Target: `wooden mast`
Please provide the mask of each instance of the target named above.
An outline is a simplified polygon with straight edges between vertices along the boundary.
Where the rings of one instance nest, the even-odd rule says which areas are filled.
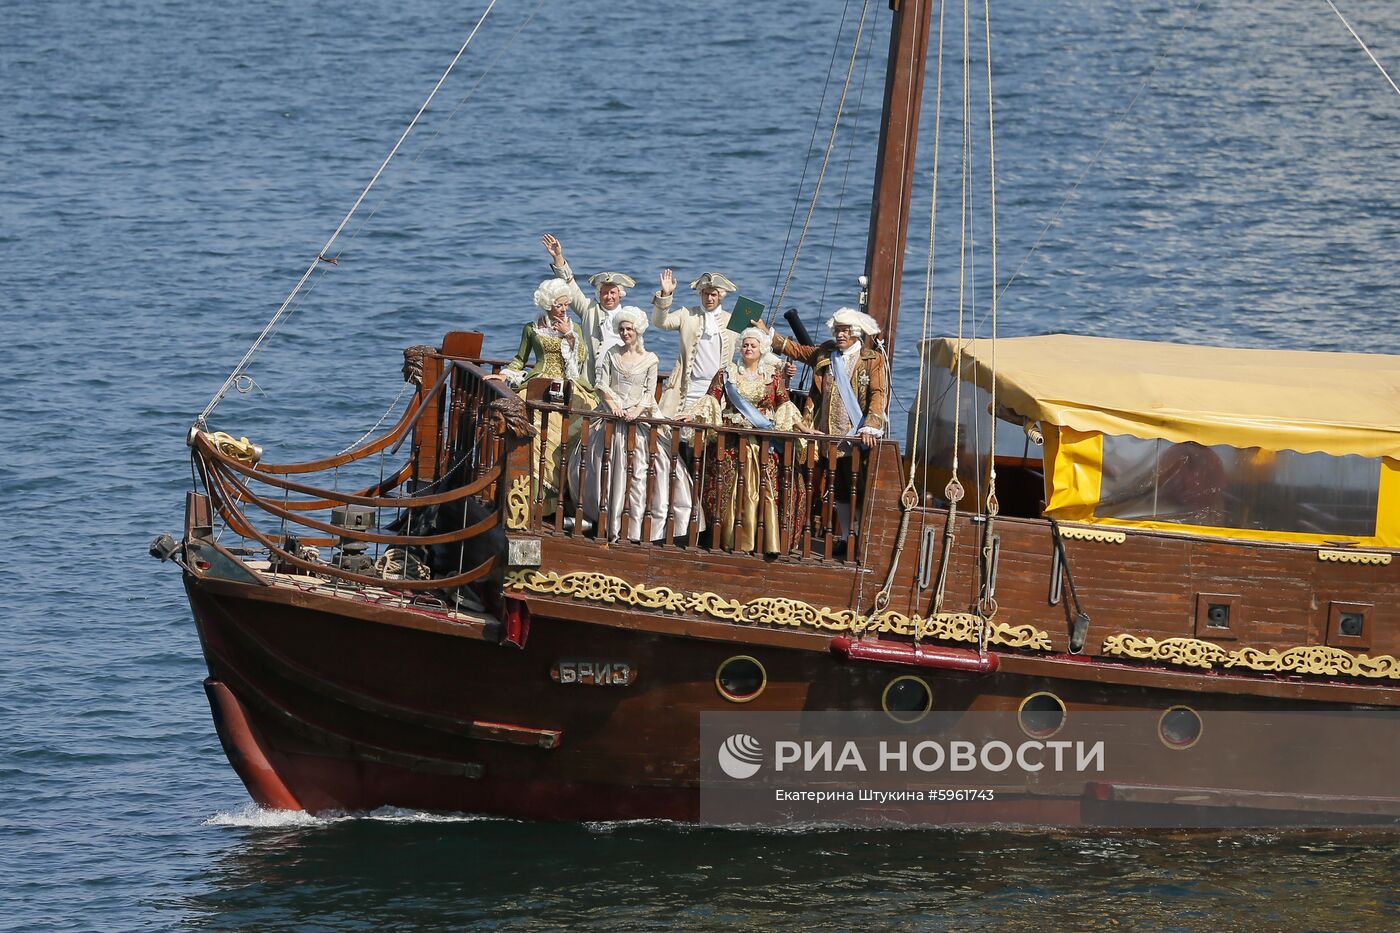
[[[887,348],[892,348],[897,320],[916,151],[920,108],[933,0],[889,0],[893,15],[866,261],[867,288],[866,309],[880,325]]]

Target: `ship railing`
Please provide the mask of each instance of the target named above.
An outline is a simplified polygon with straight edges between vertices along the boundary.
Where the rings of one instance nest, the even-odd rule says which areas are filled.
[[[634,543],[642,547],[739,553],[723,526],[729,522],[716,505],[726,496],[731,473],[735,509],[752,493],[759,503],[753,536],[755,557],[854,562],[861,551],[862,513],[875,449],[848,437],[811,433],[782,432],[652,417],[627,418],[598,410],[582,412],[559,403],[532,400],[525,403],[539,437],[573,438],[557,445],[536,442],[523,472],[530,478],[529,510],[523,530],[535,533],[607,541],[610,524],[620,524],[616,544]],[[623,494],[620,517],[609,494],[617,470],[631,475],[642,500],[640,537],[630,535],[631,517],[627,495]],[[777,551],[765,551],[770,513],[762,504],[771,499],[779,523]],[[689,517],[680,528],[676,492],[689,489]],[[771,468],[737,469],[755,452],[765,452]],[[560,496],[547,496],[543,476],[559,477]],[[659,485],[667,481],[666,466],[670,464],[671,495],[659,495]]]
[[[425,378],[411,405],[385,434],[342,454],[296,463],[257,463],[235,445],[220,444],[215,436],[196,431],[190,439],[194,465],[215,513],[229,530],[268,554],[272,570],[328,578],[339,584],[407,591],[450,590],[476,582],[497,571],[504,555],[472,545],[500,527],[507,485],[501,482],[514,448],[520,444],[490,406],[496,400],[516,401],[475,362],[436,357],[435,365],[425,365]],[[419,556],[441,546],[474,560],[433,577]],[[339,489],[342,472],[372,464],[377,456],[379,480],[349,493]],[[410,455],[405,465],[391,470],[385,462],[411,440]],[[331,487],[290,477],[332,471]],[[321,557],[320,548],[336,549],[328,561]],[[413,518],[431,514],[432,522]]]

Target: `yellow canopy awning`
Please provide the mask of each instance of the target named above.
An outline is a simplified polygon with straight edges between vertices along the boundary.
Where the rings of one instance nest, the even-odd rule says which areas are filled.
[[[993,365],[996,371],[998,404],[1028,418],[1087,432],[1277,450],[1400,457],[1400,355],[1237,349],[1065,335],[998,339],[994,352],[991,340],[967,341],[963,346],[963,374],[990,391]],[[924,343],[925,359],[952,372],[956,339],[938,338]]]

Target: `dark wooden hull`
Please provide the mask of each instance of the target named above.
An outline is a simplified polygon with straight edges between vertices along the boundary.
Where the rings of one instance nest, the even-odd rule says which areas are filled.
[[[896,664],[845,662],[831,655],[829,635],[670,619],[611,610],[605,623],[569,617],[569,604],[538,600],[522,648],[503,641],[491,625],[454,623],[442,613],[374,604],[283,587],[268,587],[186,575],[186,584],[209,668],[206,686],[224,749],[256,802],[269,807],[362,811],[385,806],[482,813],[529,819],[603,820],[657,818],[692,821],[700,816],[700,713],[734,711],[715,688],[716,668],[739,653],[760,656],[768,673],[768,687],[745,709],[782,711],[879,710],[881,693],[892,677],[911,670]],[[991,673],[941,669],[919,671],[933,686],[940,710],[1010,711],[1032,692],[1050,690],[1076,709],[1154,711],[1184,703],[1202,711],[1278,707],[1278,697],[1241,691],[1259,678],[1158,670],[1066,656],[998,652],[999,669]],[[1162,807],[1148,795],[1125,798],[1081,778],[1000,803],[998,820],[1039,824],[1132,824]],[[563,658],[625,661],[637,677],[628,687],[558,684],[550,669]],[[908,815],[930,823],[982,819],[986,810],[950,803],[922,808]],[[1299,704],[1311,708],[1346,708],[1334,684],[1331,698]]]

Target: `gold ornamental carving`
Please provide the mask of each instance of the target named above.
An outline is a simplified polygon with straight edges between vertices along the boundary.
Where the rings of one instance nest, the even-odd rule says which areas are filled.
[[[506,526],[508,530],[521,530],[527,528],[529,516],[529,491],[530,481],[527,476],[517,476],[511,483],[507,493],[507,503]]]
[[[646,587],[633,585],[619,578],[598,573],[582,572],[563,574],[530,570],[514,570],[507,573],[505,587],[550,595],[570,596],[574,598],[610,604],[622,603],[631,606],[680,612],[685,610],[687,599],[685,595],[668,587]]]
[[[1387,553],[1321,549],[1317,552],[1319,561],[1388,566],[1391,562],[1392,556]]]
[[[1126,536],[1125,532],[1078,526],[1061,525],[1058,532],[1062,538],[1070,540],[1080,540],[1094,542],[1120,544],[1125,543]]]
[[[1216,644],[1190,638],[1172,638],[1160,640],[1120,633],[1104,640],[1102,653],[1107,656],[1118,656],[1207,669],[1247,669],[1253,671],[1400,680],[1400,660],[1388,655],[1354,655],[1342,649],[1329,646],[1312,646],[1264,650],[1248,647],[1230,650]]]
[[[943,613],[927,618],[886,611],[863,617],[851,610],[820,607],[781,597],[761,597],[743,602],[710,592],[683,593],[665,586],[652,587],[638,586],[612,576],[593,572],[557,573],[515,569],[507,574],[505,587],[530,592],[679,613],[689,612],[729,622],[803,628],[835,633],[867,634],[889,633],[976,644],[985,623],[988,644],[1051,651],[1050,635],[1029,625],[1016,626],[983,621],[971,613]]]

